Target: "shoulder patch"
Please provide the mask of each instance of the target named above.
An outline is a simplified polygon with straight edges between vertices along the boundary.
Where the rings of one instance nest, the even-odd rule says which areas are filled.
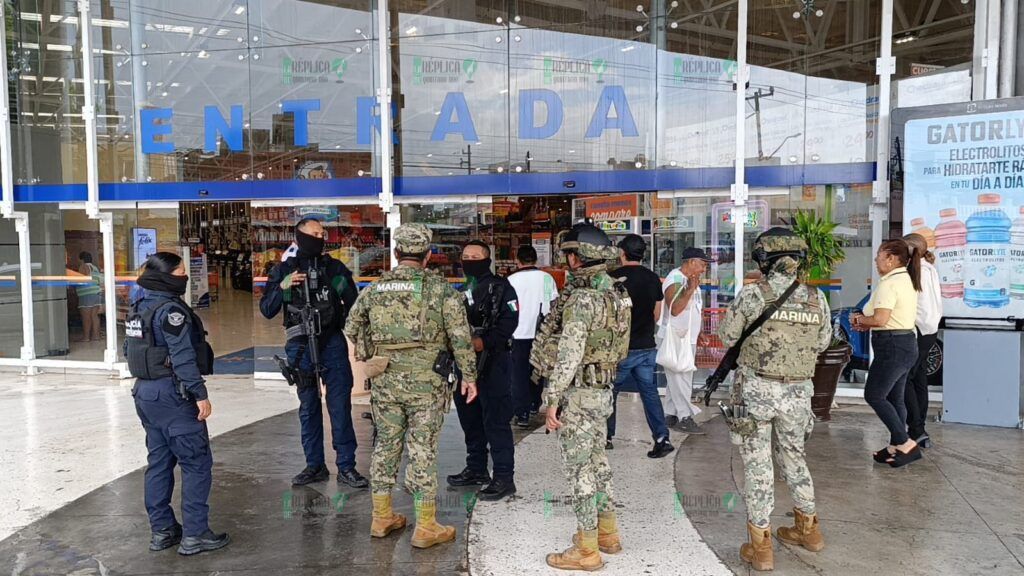
[[[186,318],[184,314],[180,312],[170,312],[167,317],[168,323],[172,326],[180,326],[184,324]]]
[[[161,327],[166,334],[177,336],[183,332],[188,322],[189,318],[186,313],[177,308],[172,308],[170,312],[164,317]]]

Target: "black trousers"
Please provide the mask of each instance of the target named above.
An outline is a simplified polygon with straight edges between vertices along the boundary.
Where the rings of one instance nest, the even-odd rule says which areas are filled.
[[[927,418],[929,404],[928,395],[928,379],[927,370],[928,352],[936,342],[938,334],[922,335],[918,332],[917,339],[917,346],[918,354],[917,361],[911,370],[908,380],[908,384],[905,393],[905,401],[907,412],[907,421],[910,437],[917,438],[926,433],[925,426]]]
[[[454,396],[456,408],[465,437],[467,449],[466,467],[477,472],[487,472],[488,453],[492,462],[494,478],[512,479],[514,475],[514,446],[511,424],[513,409],[511,389],[512,377],[512,358],[510,350],[490,353],[485,372],[477,382],[478,396],[473,403],[467,404],[464,396],[458,391]]]
[[[917,361],[917,346],[915,333],[895,334],[888,331],[873,331],[871,336],[874,358],[870,366],[864,392],[865,401],[871,406],[890,432],[890,445],[899,445],[908,441],[907,426],[907,414],[904,391],[907,379],[911,369]]]
[[[541,387],[532,383],[531,378],[533,370],[529,360],[533,344],[533,339],[519,339],[513,340],[512,359],[512,384],[513,412],[515,416],[524,418],[528,417],[531,410],[539,406],[539,398],[541,391]]]

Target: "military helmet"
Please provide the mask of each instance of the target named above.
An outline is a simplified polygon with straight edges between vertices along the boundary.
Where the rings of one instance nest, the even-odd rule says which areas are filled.
[[[753,245],[752,259],[762,268],[781,257],[787,256],[799,261],[805,259],[808,248],[806,242],[792,231],[782,227],[773,227],[758,236]]]
[[[422,224],[414,223],[401,224],[394,233],[395,248],[400,252],[408,254],[422,254],[429,250],[432,234],[429,228]]]
[[[590,221],[575,224],[564,237],[560,245],[560,250],[564,252],[576,252],[583,261],[600,261],[618,258],[618,248],[614,246],[607,234]]]

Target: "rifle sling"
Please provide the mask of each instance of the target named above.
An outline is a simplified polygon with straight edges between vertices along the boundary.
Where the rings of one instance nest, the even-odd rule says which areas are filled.
[[[795,280],[781,296],[777,298],[763,311],[761,315],[744,330],[740,337],[733,346],[738,351],[744,342],[756,331],[786,302],[800,284],[799,280]]]

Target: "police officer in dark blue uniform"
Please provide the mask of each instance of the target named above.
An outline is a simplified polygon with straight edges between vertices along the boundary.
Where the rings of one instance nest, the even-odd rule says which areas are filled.
[[[308,334],[304,327],[301,310],[306,306],[307,283],[312,306],[318,318],[316,337],[321,377],[326,387],[326,402],[331,424],[332,444],[337,456],[338,480],[354,488],[365,489],[369,483],[355,468],[357,443],[352,420],[351,394],[353,378],[346,340],[342,332],[348,312],[355,303],[358,293],[353,275],[343,263],[323,253],[327,231],[319,221],[305,218],[296,225],[296,252],[271,270],[260,305],[261,312],[268,319],[273,319],[283,308],[286,333],[287,375],[296,386],[300,402],[299,413],[302,443],[307,467],[292,479],[293,485],[303,485],[328,480],[329,471],[325,463],[323,419],[320,389]]]
[[[178,554],[191,555],[222,548],[230,543],[229,535],[213,533],[208,524],[209,507],[207,502],[212,482],[212,456],[206,422],[212,410],[202,375],[212,374],[213,353],[206,341],[202,321],[180,298],[186,291],[188,280],[182,259],[173,253],[159,252],[150,256],[137,282],[145,291],[145,296],[135,303],[126,322],[125,352],[131,374],[137,378],[132,391],[137,412],[145,430],[148,452],[148,464],[145,474],[145,501],[152,531],[150,550],[159,551],[179,544]],[[181,469],[182,487],[181,492],[184,529],[177,521],[170,503],[174,486],[174,469],[176,465]]]
[[[511,387],[512,383],[512,337],[518,325],[518,299],[515,290],[507,279],[496,276],[491,272],[490,248],[483,242],[474,240],[468,243],[463,250],[462,263],[467,280],[465,293],[469,321],[473,329],[473,343],[478,355],[478,402],[467,403],[465,397],[456,391],[455,403],[467,445],[466,467],[461,473],[447,477],[448,484],[454,486],[487,485],[477,493],[480,500],[498,500],[515,493],[514,474],[514,445],[510,422],[513,414]],[[488,448],[493,466],[493,478],[488,475]]]

